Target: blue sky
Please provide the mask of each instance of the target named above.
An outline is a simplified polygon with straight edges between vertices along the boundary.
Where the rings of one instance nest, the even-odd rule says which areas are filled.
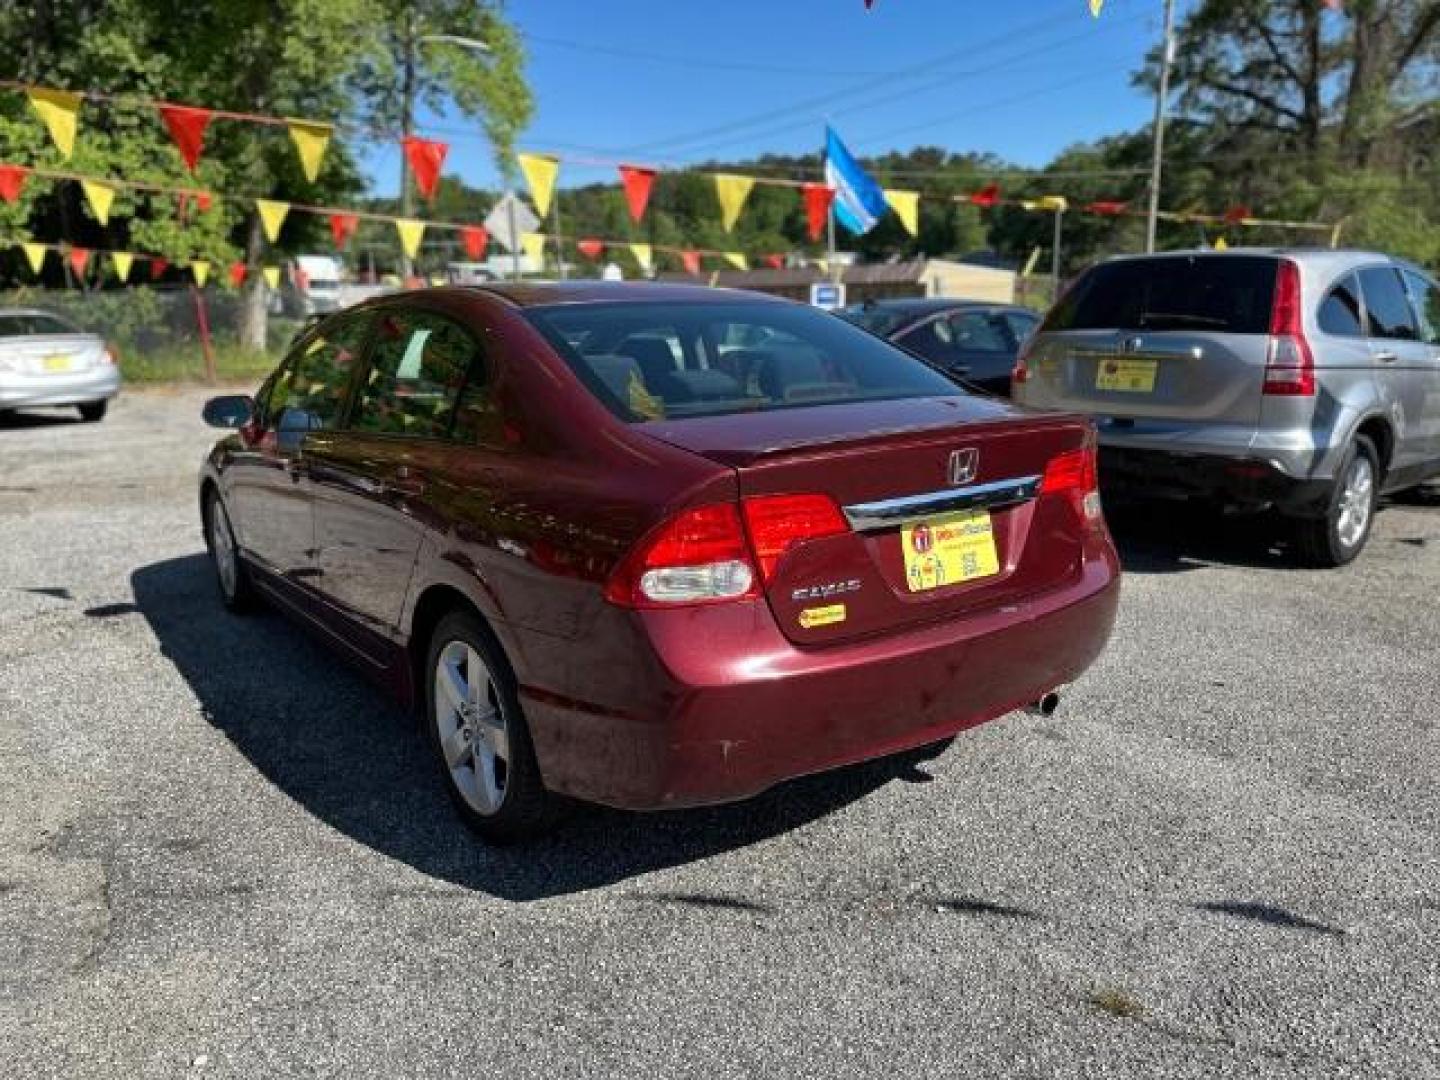
[[[1159,36],[1162,0],[1108,0],[1100,20],[1091,20],[1085,0],[877,0],[868,13],[861,0],[510,0],[507,11],[526,39],[537,114],[519,146],[562,156],[561,186],[613,179],[613,159],[668,165],[816,148],[827,116],[857,154],[935,144],[951,151],[989,151],[1021,166],[1039,166],[1068,145],[1149,123],[1153,100],[1130,86],[1130,76]],[[421,116],[422,133],[451,142],[446,171],[480,187],[498,184],[490,147],[474,125],[459,116]],[[365,160],[376,193],[395,191],[399,150],[378,146]]]

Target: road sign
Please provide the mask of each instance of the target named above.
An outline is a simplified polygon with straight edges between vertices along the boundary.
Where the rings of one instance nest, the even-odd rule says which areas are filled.
[[[820,282],[813,282],[810,287],[810,301],[811,305],[827,310],[835,310],[844,306],[846,302],[846,289],[844,283]]]
[[[484,225],[490,237],[502,245],[507,251],[514,252],[521,250],[521,238],[523,234],[536,232],[541,222],[528,205],[511,192],[507,192],[495,205],[484,221]]]

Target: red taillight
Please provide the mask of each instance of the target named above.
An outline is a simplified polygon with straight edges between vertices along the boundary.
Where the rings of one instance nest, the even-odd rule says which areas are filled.
[[[1012,385],[1023,384],[1028,381],[1029,373],[1029,361],[1034,339],[1034,333],[1021,346],[1011,374]]]
[[[117,349],[112,344],[106,344],[102,350],[102,363],[112,366],[118,366],[119,362],[119,354]]]
[[[1050,460],[1043,474],[1040,488],[1042,496],[1067,496],[1081,516],[1093,523],[1101,518],[1101,507],[1098,486],[1098,469],[1095,444],[1088,440],[1080,449],[1065,452]]]
[[[1313,396],[1316,391],[1313,352],[1304,334],[1299,266],[1291,260],[1283,259],[1278,262],[1270,325],[1270,339],[1262,393],[1266,395],[1295,396]]]
[[[833,499],[817,493],[750,497],[739,504],[721,503],[685,510],[650,532],[616,568],[605,586],[605,597],[614,604],[635,608],[682,606],[758,597],[762,583],[770,581],[783,555],[796,544],[849,531],[848,523]]]
[[[836,503],[828,496],[820,494],[793,494],[750,497],[742,501],[744,520],[760,569],[762,580],[767,583],[772,579],[776,567],[786,551],[798,543],[849,532],[849,525]]]
[[[604,589],[607,600],[629,608],[717,602],[757,595],[758,581],[736,504],[724,503],[687,509],[651,531],[616,568]]]

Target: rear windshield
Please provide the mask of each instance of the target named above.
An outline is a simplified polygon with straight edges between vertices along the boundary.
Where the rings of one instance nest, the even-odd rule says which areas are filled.
[[[1106,329],[1139,330],[1187,330],[1249,334],[1267,333],[1269,327],[1276,260],[1267,256],[1226,255],[1137,259],[1097,265],[1087,272],[1050,312],[1043,325],[1044,331]]]
[[[525,312],[596,395],[621,417],[632,422],[812,406],[829,403],[964,394],[954,382],[908,354],[823,311],[797,304],[740,301],[736,302],[598,303],[536,307]]]
[[[0,337],[65,334],[77,332],[75,328],[56,317],[45,313],[0,313]]]

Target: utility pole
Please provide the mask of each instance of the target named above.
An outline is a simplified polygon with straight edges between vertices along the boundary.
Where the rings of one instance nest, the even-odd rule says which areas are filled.
[[[1164,25],[1160,76],[1155,103],[1152,162],[1149,186],[1149,201],[1145,252],[1152,253],[1155,249],[1163,159],[1164,130],[1171,69],[1174,60],[1175,46],[1173,29],[1175,0],[1165,0],[1164,11]]]
[[[406,22],[401,60],[401,129],[402,139],[410,137],[413,133],[418,40],[417,42],[415,15],[413,6],[407,9]],[[400,156],[400,193],[401,215],[406,219],[413,217],[413,199],[411,188],[408,156],[403,150]],[[412,260],[401,250],[401,275],[402,283],[408,282],[413,273]]]

